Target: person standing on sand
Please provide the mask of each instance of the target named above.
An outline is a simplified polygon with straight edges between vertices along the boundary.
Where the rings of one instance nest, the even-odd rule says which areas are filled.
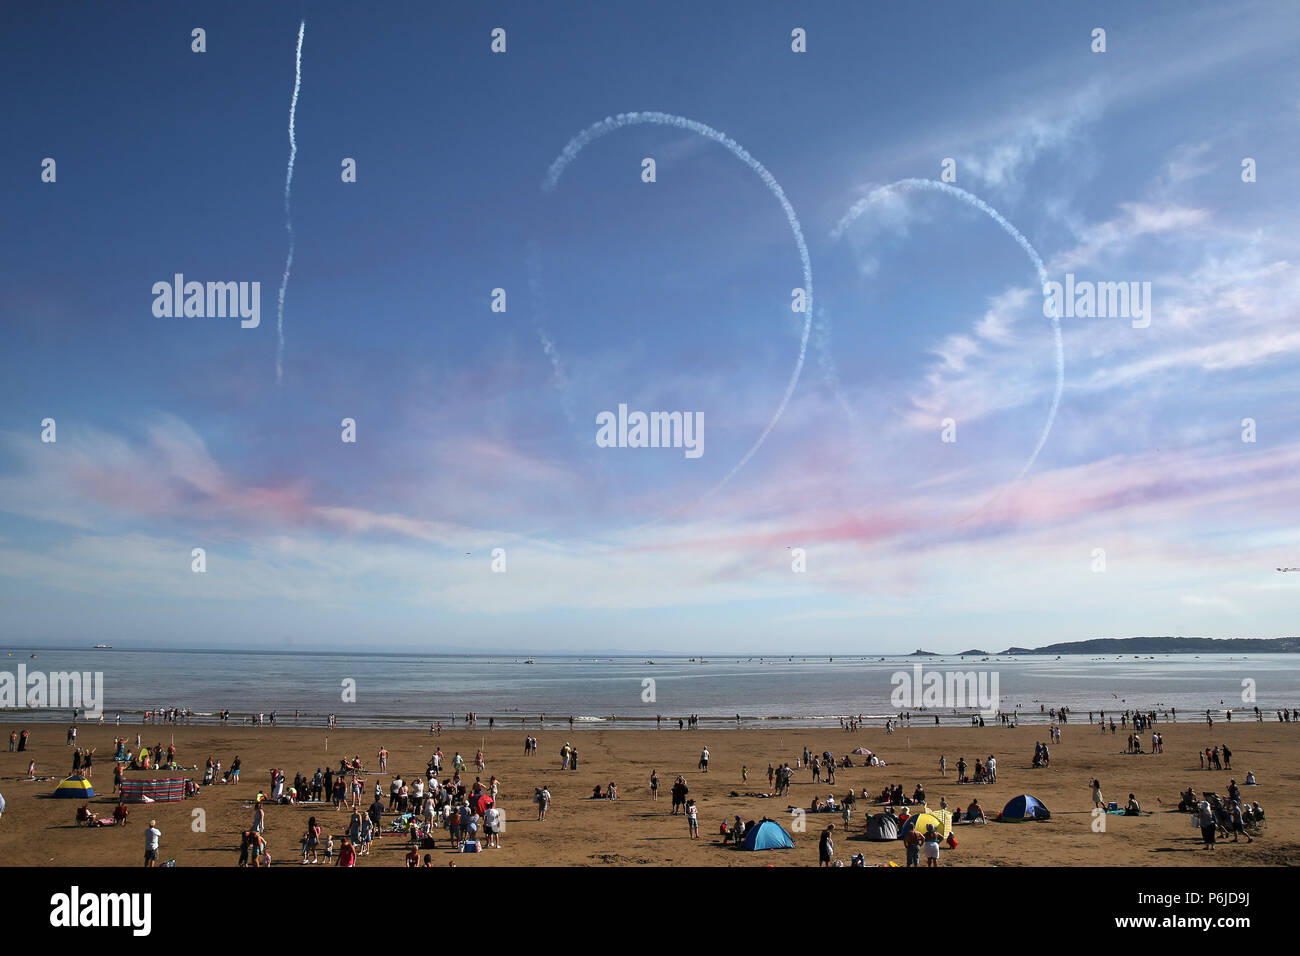
[[[360,856],[369,854],[369,848],[374,834],[375,828],[373,821],[368,814],[361,814],[357,839],[352,840],[354,851]]]
[[[1100,783],[1098,778],[1090,781],[1092,799],[1094,804],[1094,809],[1104,809],[1105,805]]]
[[[1203,799],[1197,803],[1197,821],[1200,827],[1203,843],[1207,848],[1214,849],[1216,837],[1217,826],[1213,809],[1208,800]]]
[[[659,786],[659,776],[657,770],[653,770],[650,779],[650,788],[652,800],[657,801]]]
[[[539,817],[539,821],[545,821],[552,797],[548,787],[545,784],[538,793],[537,798]]]
[[[923,847],[927,868],[936,867],[940,854],[940,846],[941,836],[932,824],[927,824]]]
[[[919,834],[913,826],[905,835],[903,840],[906,854],[906,867],[914,867],[919,866],[921,844],[923,840],[920,833]]]
[[[355,867],[356,863],[356,853],[350,840],[346,838],[344,838],[337,860],[337,865],[343,867]]]
[[[702,772],[707,773],[708,771],[708,764],[710,755],[706,746],[702,750],[697,766]]]
[[[672,788],[672,806],[671,815],[678,815],[679,809],[685,806],[686,802],[686,795],[689,791],[683,777],[679,775],[676,780]]]
[[[155,820],[151,820],[148,828],[145,833],[145,868],[151,868],[156,866],[160,844],[161,832],[157,827]]]
[[[303,863],[307,862],[307,856],[311,855],[313,864],[320,862],[316,855],[317,848],[321,846],[321,828],[316,821],[316,817],[307,817],[307,831],[303,836]],[[357,816],[357,830],[360,830],[361,819]],[[352,829],[347,829],[350,834]]]
[[[698,830],[698,808],[693,798],[686,802],[686,814],[688,822],[689,835],[691,839],[698,839],[699,835]]]
[[[388,751],[382,744],[378,752],[378,769],[382,772],[387,770],[387,763]]]
[[[832,823],[827,826],[821,833],[819,839],[819,867],[830,867],[834,856],[834,851],[833,832],[836,826]]]
[[[941,776],[946,776],[946,755],[941,755],[939,759],[939,767]]]
[[[1231,820],[1233,835],[1233,842],[1239,842],[1239,835],[1245,835],[1248,843],[1254,842],[1246,829],[1241,804],[1240,802],[1233,800],[1231,810]]]
[[[570,750],[570,770],[577,770],[578,766],[578,749],[575,747]]]

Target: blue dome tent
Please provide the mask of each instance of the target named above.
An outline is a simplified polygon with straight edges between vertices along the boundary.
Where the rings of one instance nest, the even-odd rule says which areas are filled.
[[[1028,820],[1046,820],[1050,818],[1050,811],[1036,798],[1026,793],[1013,798],[1007,803],[999,817],[1002,822],[1022,822]]]
[[[794,842],[787,832],[777,823],[769,820],[761,822],[746,834],[744,844],[744,849],[749,851],[758,850],[783,849],[794,848]]]

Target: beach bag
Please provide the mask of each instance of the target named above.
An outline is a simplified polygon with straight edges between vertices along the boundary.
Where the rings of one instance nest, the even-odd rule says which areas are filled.
[[[461,853],[476,853],[480,852],[480,846],[477,840],[466,840],[461,846]]]

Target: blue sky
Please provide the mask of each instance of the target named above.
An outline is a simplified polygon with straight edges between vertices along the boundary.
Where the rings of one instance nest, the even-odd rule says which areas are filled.
[[[767,652],[800,646],[838,653],[961,649],[1140,634],[1278,636],[1295,632],[1296,583],[1273,568],[1300,565],[1296,158],[1300,137],[1300,11],[1291,4],[908,5],[654,4],[383,5],[201,4],[4,11],[0,47],[8,135],[0,153],[5,219],[0,294],[7,346],[0,354],[0,596],[10,642],[419,648],[436,647]],[[1151,282],[1150,327],[1119,317],[1062,319],[1063,395],[1040,455],[1017,481],[1047,423],[1057,379],[1052,330],[1030,258],[990,217],[946,193],[882,188],[905,178],[936,179],[951,156],[958,187],[991,205],[1034,245],[1051,280]],[[664,111],[725,133],[772,174],[797,215],[813,273],[813,327],[800,365],[804,320],[789,304],[805,278],[791,225],[771,189],[727,147],[690,129],[640,122],[583,145],[548,193],[546,171],[580,131],[626,111]],[[260,282],[262,322],[154,316],[152,286],[178,272],[188,280]],[[618,407],[703,413],[705,451],[597,447],[595,416]],[[291,207],[297,245],[284,307],[284,381],[276,384],[276,299],[288,245],[283,200],[298,18],[306,24]],[[836,224],[865,197],[869,207],[837,238]],[[342,418],[357,420],[356,444],[340,441]],[[489,51],[492,28],[506,29],[506,53]],[[207,52],[190,52],[192,28],[206,29]],[[793,28],[807,30],[807,53],[790,51]],[[357,183],[340,181],[344,157],[357,160]],[[41,442],[42,419],[57,420],[57,443]],[[191,573],[194,547],[206,549],[207,572]],[[1090,51],[1093,28],[1106,29],[1106,53]],[[56,159],[57,182],[40,181],[44,157]],[[1242,182],[1243,157],[1257,161],[1257,182]],[[506,289],[506,312],[489,309],[494,288]],[[643,158],[656,159],[656,182],[641,181]]]

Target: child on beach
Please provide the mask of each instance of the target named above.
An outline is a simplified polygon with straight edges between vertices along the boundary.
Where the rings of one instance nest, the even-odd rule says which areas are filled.
[[[699,835],[698,828],[698,809],[694,799],[687,799],[686,808],[686,814],[688,822],[689,834],[691,839],[698,839]]]
[[[344,867],[354,867],[356,864],[356,854],[349,840],[345,838],[343,842],[341,850],[337,860],[337,865]]]

